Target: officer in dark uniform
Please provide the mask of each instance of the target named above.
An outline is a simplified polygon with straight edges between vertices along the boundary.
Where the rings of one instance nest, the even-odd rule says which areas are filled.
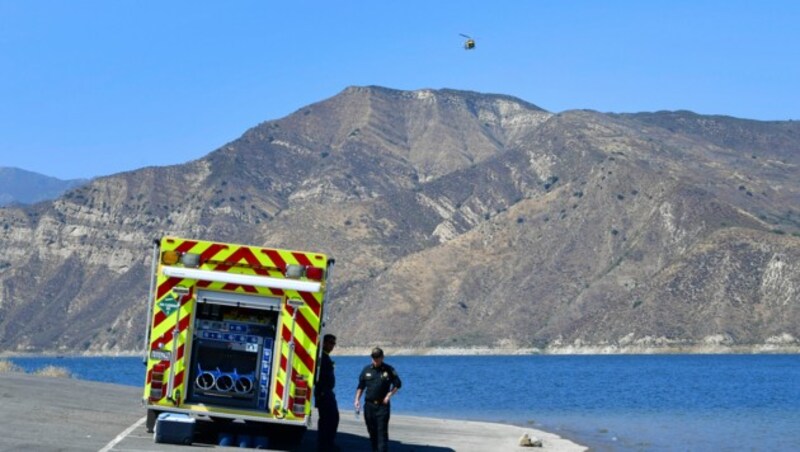
[[[388,427],[390,415],[390,399],[395,395],[402,385],[400,378],[393,367],[383,362],[384,354],[382,350],[376,347],[371,352],[372,363],[364,368],[360,375],[354,405],[357,412],[362,408],[360,401],[362,393],[365,393],[364,408],[364,417],[370,438],[373,452],[388,452]]]
[[[336,344],[336,336],[327,333],[323,338],[323,351],[319,368],[319,376],[314,389],[316,406],[318,410],[318,451],[323,452],[337,451],[338,447],[334,444],[339,422],[339,411],[334,391],[335,383],[334,363],[329,355]]]

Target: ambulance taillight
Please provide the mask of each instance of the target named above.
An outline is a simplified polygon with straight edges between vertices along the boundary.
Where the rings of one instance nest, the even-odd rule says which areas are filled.
[[[308,384],[306,380],[303,376],[298,375],[295,380],[295,384],[294,399],[292,408],[292,412],[296,417],[301,417],[305,416],[305,406],[308,395]]]
[[[164,364],[157,364],[153,366],[151,374],[151,378],[149,399],[152,401],[157,401],[164,397],[164,375],[166,367]]]

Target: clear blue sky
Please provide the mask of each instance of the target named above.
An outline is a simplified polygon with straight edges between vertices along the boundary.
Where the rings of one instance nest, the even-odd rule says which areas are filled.
[[[572,109],[592,109],[610,113],[685,109],[705,114],[721,114],[760,120],[800,119],[800,2],[792,1],[439,1],[268,1],[0,0],[0,166],[13,166],[65,179],[103,175],[149,166],[181,163],[204,156],[260,122],[280,118],[306,105],[331,97],[350,85],[379,85],[397,89],[448,88],[513,95],[554,112]],[[478,42],[475,51],[464,51],[459,33],[471,34]]]

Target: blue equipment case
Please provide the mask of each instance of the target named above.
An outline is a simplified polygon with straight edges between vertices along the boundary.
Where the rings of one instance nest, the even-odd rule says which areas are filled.
[[[154,439],[156,443],[176,444],[183,444],[187,445],[192,444],[195,427],[195,419],[185,414],[169,413],[161,413],[158,417],[156,422],[154,434]]]

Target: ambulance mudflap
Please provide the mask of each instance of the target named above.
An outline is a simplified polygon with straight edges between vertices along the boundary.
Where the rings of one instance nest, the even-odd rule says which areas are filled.
[[[323,254],[171,237],[164,237],[154,243],[152,273],[148,306],[148,327],[145,344],[147,369],[143,400],[147,410],[147,430],[151,433],[161,413],[181,413],[196,419],[195,440],[216,443],[216,439],[236,435],[241,438],[267,436],[270,442],[297,443],[311,422],[311,395],[316,374],[327,283],[334,261]]]

